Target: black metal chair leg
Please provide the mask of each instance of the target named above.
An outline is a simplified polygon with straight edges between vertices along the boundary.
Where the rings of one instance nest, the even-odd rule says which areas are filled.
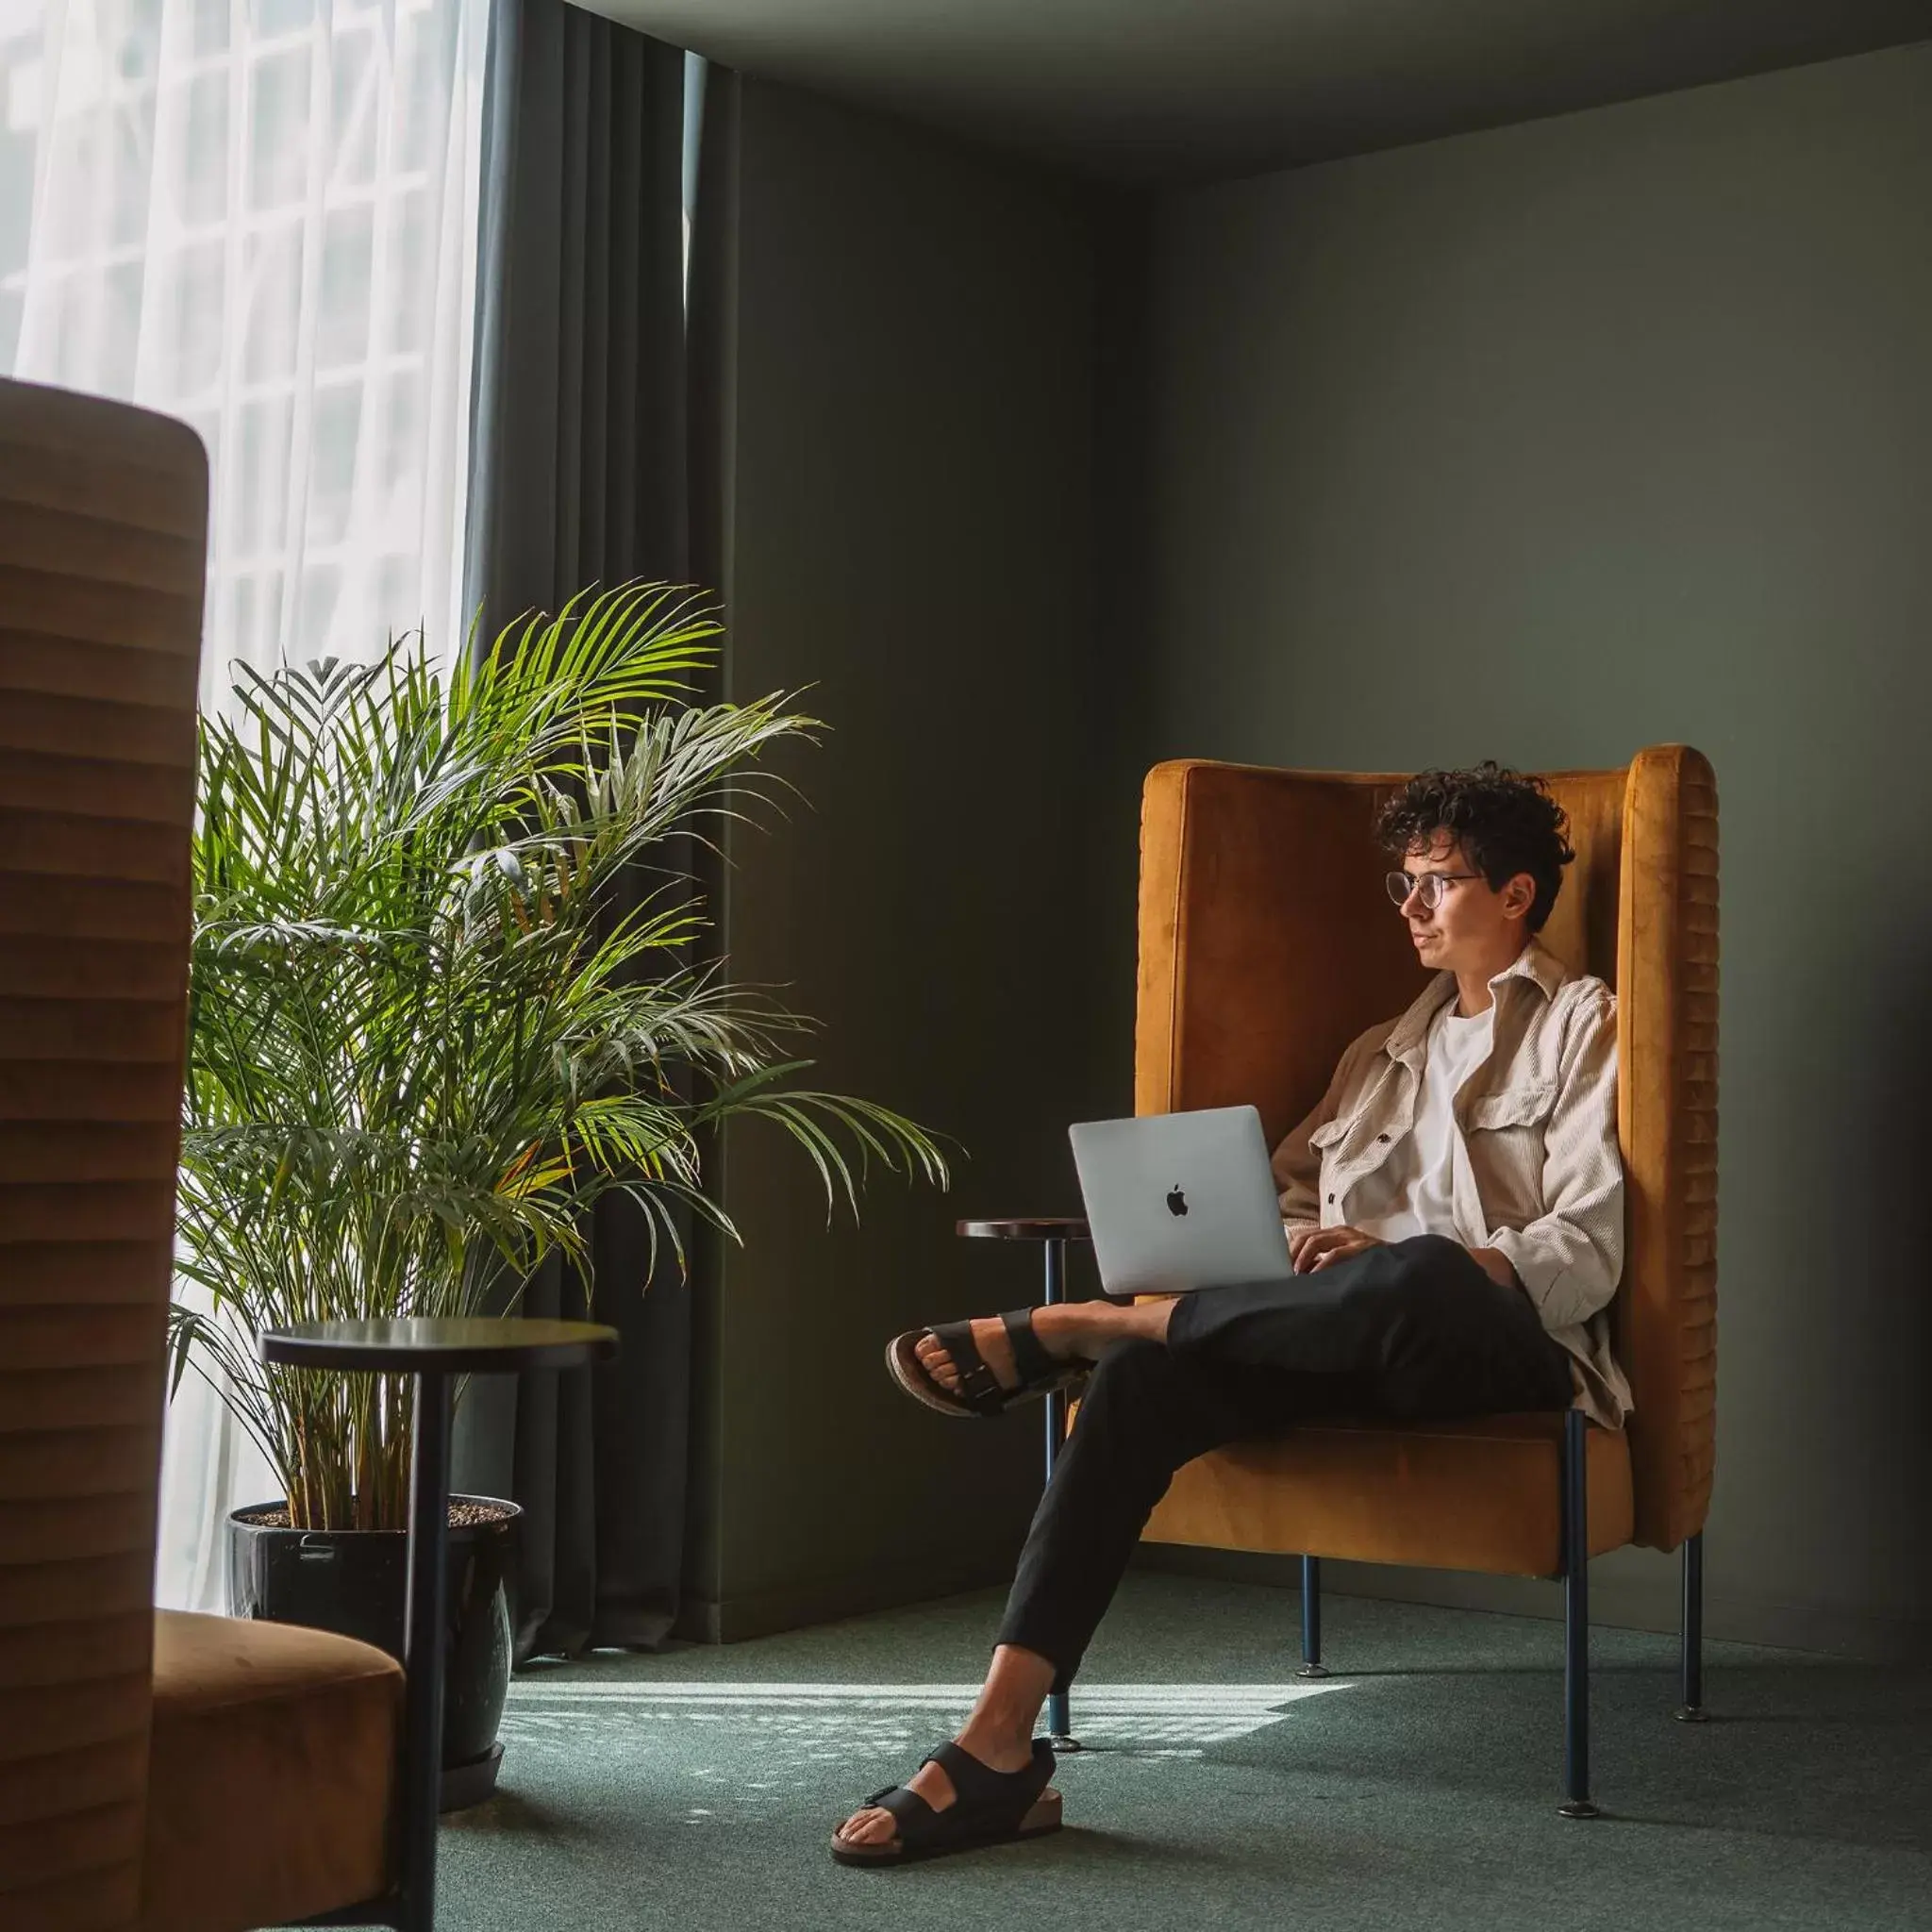
[[[1703,1562],[1702,1531],[1686,1540],[1683,1552],[1681,1641],[1682,1705],[1673,1715],[1682,1723],[1707,1723],[1710,1717],[1702,1703],[1702,1647]]]
[[[1321,1662],[1320,1558],[1305,1554],[1301,1559],[1302,1666],[1296,1674],[1303,1679],[1324,1679],[1330,1674]]]
[[[1571,1819],[1592,1819],[1601,1814],[1590,1796],[1589,1739],[1589,1658],[1586,1415],[1574,1407],[1566,1415],[1561,1471],[1562,1529],[1565,1591],[1565,1798],[1558,1814]]]
[[[426,1371],[417,1375],[406,1609],[406,1690],[399,1914],[400,1932],[432,1932],[435,1924],[437,1838],[441,1789],[443,1682],[441,1639],[444,1624],[452,1391],[448,1374]]]

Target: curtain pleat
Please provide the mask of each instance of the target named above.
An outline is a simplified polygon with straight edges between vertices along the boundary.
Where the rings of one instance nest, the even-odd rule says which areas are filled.
[[[530,608],[552,610],[586,585],[690,578],[685,338],[682,291],[684,54],[558,0],[497,0],[486,125],[467,594],[486,641]],[[458,1487],[511,1498],[525,1507],[514,1637],[516,1657],[659,1642],[678,1611],[685,1528],[691,1371],[691,1290],[665,1256],[652,1268],[646,1218],[631,1201],[607,1196],[593,1219],[594,1290],[556,1258],[524,1287],[524,1313],[609,1322],[623,1336],[618,1359],[593,1369],[471,1385],[456,1432]],[[640,876],[622,897],[634,904],[653,882]]]

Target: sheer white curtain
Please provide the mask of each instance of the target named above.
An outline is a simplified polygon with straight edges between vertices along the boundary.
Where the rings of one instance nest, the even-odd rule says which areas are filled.
[[[0,0],[0,368],[22,377],[128,399],[189,420],[208,444],[213,485],[202,703],[224,705],[237,660],[259,667],[325,656],[365,661],[420,625],[436,651],[449,651],[458,632],[487,0]],[[159,1600],[188,1608],[221,1606],[219,1520],[228,1507],[275,1491],[262,1460],[191,1371],[170,1412],[164,1468]]]

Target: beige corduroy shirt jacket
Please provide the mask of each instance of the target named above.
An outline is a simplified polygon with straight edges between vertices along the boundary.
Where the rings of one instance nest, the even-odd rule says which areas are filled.
[[[1617,1429],[1633,1406],[1628,1383],[1610,1353],[1607,1309],[1621,1276],[1624,1255],[1624,1175],[1617,1141],[1615,995],[1595,976],[1575,976],[1533,938],[1515,961],[1489,982],[1496,1007],[1491,1056],[1470,1074],[1453,1102],[1458,1144],[1452,1185],[1456,1238],[1468,1247],[1493,1247],[1507,1256],[1549,1333],[1571,1355],[1579,1405],[1598,1423]],[[1431,1021],[1457,991],[1454,974],[1440,973],[1402,1017],[1372,1028],[1348,1046],[1320,1104],[1279,1144],[1273,1158],[1283,1215],[1291,1229],[1348,1224],[1351,1191],[1381,1167],[1414,1124]]]

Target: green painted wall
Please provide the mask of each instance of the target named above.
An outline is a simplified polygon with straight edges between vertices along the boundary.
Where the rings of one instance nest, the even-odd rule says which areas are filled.
[[[1720,1472],[1707,1541],[1713,1631],[1886,1652],[1923,1638],[1932,1601],[1931,1265],[1924,1232],[1932,935],[1932,46],[1875,55],[1171,197],[1156,211],[1144,362],[1148,512],[1116,555],[1147,558],[1149,717],[1141,752],[1358,770],[1497,758],[1523,765],[1611,765],[1649,741],[1690,741],[1715,760],[1724,826]],[[1669,1622],[1675,1563],[1629,1552],[1598,1565],[1598,1608],[1614,1620]],[[1534,1607],[1538,1591],[1401,1574],[1334,1581]]]
[[[724,1151],[724,1194],[746,1239],[709,1270],[694,1628],[730,1637],[1004,1576],[1039,1489],[1039,1409],[994,1425],[953,1424],[910,1404],[887,1382],[881,1350],[897,1329],[1033,1298],[1037,1254],[955,1239],[961,1214],[1068,1211],[1077,1205],[1065,1123],[1131,1105],[1133,789],[1098,678],[1094,635],[1094,228],[1087,201],[1012,166],[790,90],[745,81],[738,104],[726,394],[728,689],[736,697],[811,685],[804,705],[832,726],[823,745],[787,767],[807,799],[771,834],[732,835],[724,900],[730,967],[823,1021],[823,1083],[885,1100],[963,1144],[951,1196],[882,1179],[869,1191],[861,1228],[827,1227],[816,1176],[774,1130],[736,1133]]]

